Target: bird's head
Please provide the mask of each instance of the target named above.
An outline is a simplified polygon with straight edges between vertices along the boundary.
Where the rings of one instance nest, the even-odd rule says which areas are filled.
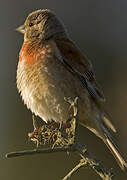
[[[47,10],[38,10],[33,12],[29,14],[24,24],[18,28],[17,27],[17,31],[22,32],[20,33],[24,34],[24,41],[40,39],[41,40],[45,40],[50,39],[50,38],[58,35],[67,36],[67,34],[63,24],[60,21],[51,11],[46,9]]]

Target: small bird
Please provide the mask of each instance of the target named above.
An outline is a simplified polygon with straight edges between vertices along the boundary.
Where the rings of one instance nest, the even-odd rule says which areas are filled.
[[[18,90],[21,95],[24,102],[27,106],[35,115],[39,117],[46,122],[52,120],[58,123],[66,123],[70,116],[69,105],[64,99],[69,97],[73,98],[78,97],[79,111],[78,116],[80,123],[91,131],[96,135],[103,140],[114,156],[122,170],[127,166],[127,164],[121,155],[116,145],[113,141],[111,136],[109,130],[116,132],[115,128],[108,118],[102,107],[104,103],[105,99],[103,94],[96,80],[92,65],[91,63],[70,38],[63,24],[56,16],[53,12],[47,9],[35,11],[29,14],[24,24],[16,29],[24,35],[24,42],[19,55],[19,60],[17,70],[17,86]]]

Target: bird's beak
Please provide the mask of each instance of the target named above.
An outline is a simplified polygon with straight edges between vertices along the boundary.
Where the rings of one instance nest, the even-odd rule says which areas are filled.
[[[16,31],[17,31],[23,34],[25,33],[25,25],[24,24],[22,25],[17,28],[16,27]]]

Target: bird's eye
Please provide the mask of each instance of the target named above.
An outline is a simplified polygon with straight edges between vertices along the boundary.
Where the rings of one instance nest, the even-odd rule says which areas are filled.
[[[35,24],[31,23],[29,25],[30,27],[34,25]]]

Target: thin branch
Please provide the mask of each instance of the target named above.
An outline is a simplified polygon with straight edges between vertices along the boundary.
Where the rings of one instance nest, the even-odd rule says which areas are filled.
[[[7,158],[10,158],[22,156],[31,155],[35,154],[48,153],[63,152],[67,152],[67,151],[71,152],[76,151],[75,147],[74,149],[73,146],[66,146],[64,147],[58,147],[50,148],[36,149],[28,150],[13,152],[8,153],[4,156]]]
[[[111,172],[107,171],[103,166],[101,163],[91,156],[85,147],[85,146],[82,145],[78,143],[76,143],[70,146],[62,147],[47,148],[39,149],[28,150],[15,152],[8,153],[4,156],[7,158],[19,157],[20,156],[30,155],[43,153],[47,153],[64,152],[78,152],[78,154],[83,158],[79,161],[81,162],[75,166],[63,179],[64,180],[66,180],[79,169],[84,166],[86,165],[91,167],[103,180],[113,180]]]
[[[82,164],[90,166],[103,180],[113,180],[113,174],[109,171],[105,169],[103,165],[90,154],[84,145],[82,145],[79,143],[77,143],[76,147],[77,151],[81,156],[82,158],[80,162],[81,167],[84,165]]]
[[[72,175],[73,174],[78,170],[80,169],[78,168],[82,168],[81,167],[86,165],[86,162],[84,161],[81,162],[81,159],[80,162],[80,163],[75,166],[62,180],[66,180],[70,178]]]

